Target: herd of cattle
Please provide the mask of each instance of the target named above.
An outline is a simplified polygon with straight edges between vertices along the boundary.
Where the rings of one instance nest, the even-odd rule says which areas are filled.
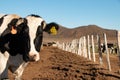
[[[43,35],[43,31],[44,31],[50,34],[56,34],[59,28],[58,24],[57,24],[53,22],[47,24],[43,18],[37,15],[31,14],[33,15],[28,15],[28,16],[24,18],[19,16],[20,15],[12,14],[7,14],[3,15],[0,15],[0,80],[9,80],[8,75],[8,68],[15,76],[15,80],[21,80],[21,77],[24,70],[27,65],[30,61],[38,61],[40,59],[40,55],[39,55],[42,42]]]

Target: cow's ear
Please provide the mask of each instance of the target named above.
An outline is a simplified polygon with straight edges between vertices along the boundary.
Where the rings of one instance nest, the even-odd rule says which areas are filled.
[[[17,34],[17,30],[13,25],[11,29],[11,34]]]
[[[53,22],[48,24],[47,24],[44,30],[44,31],[49,33],[50,34],[56,35],[59,28],[59,25]]]

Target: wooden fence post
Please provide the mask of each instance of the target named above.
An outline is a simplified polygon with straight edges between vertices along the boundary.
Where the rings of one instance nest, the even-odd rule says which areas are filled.
[[[111,67],[110,62],[108,49],[107,42],[106,34],[104,33],[105,46],[107,55],[107,59],[108,67],[109,71],[111,71]]]
[[[92,40],[92,47],[93,59],[94,63],[96,60],[95,55],[95,51],[94,47],[95,49],[94,44],[94,39],[93,35],[91,36]]]

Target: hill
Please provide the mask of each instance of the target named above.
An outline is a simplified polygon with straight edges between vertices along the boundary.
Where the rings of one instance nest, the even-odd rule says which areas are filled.
[[[65,41],[68,40],[68,41],[76,38],[77,39],[78,39],[82,36],[92,35],[97,36],[95,35],[100,35],[102,38],[103,40],[103,33],[106,33],[107,37],[107,40],[108,38],[109,42],[113,42],[116,43],[117,41],[117,30],[104,29],[96,25],[81,26],[76,28],[72,28],[72,29],[64,27],[60,25],[60,28],[57,35],[55,36],[49,35],[45,33],[44,32],[44,36],[45,40],[47,40],[51,39],[52,41],[52,39],[61,41]]]

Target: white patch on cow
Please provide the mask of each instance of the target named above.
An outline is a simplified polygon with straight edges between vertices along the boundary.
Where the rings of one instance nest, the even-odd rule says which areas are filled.
[[[28,21],[29,30],[30,40],[30,45],[31,47],[29,55],[32,56],[34,56],[36,62],[37,61],[40,59],[40,55],[39,54],[36,50],[34,44],[34,40],[36,36],[36,32],[39,25],[40,27],[42,20],[43,22],[43,19],[39,17],[29,16],[26,18]]]
[[[4,33],[2,32],[5,31],[5,30],[12,19],[16,18],[20,18],[21,17],[15,14],[10,14],[6,16],[5,15],[3,22],[0,27],[0,33]],[[4,16],[4,15],[3,14],[3,16]]]
[[[8,70],[7,67],[8,69],[8,62],[7,64],[9,57],[9,53],[7,52],[6,51],[3,55],[0,51],[0,80],[3,78],[8,78],[8,72],[7,74]]]

